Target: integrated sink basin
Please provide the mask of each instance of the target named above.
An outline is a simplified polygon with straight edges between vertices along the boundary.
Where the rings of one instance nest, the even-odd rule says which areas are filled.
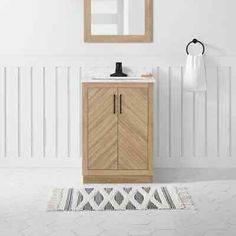
[[[141,77],[95,77],[91,79],[94,80],[142,80],[146,78]]]

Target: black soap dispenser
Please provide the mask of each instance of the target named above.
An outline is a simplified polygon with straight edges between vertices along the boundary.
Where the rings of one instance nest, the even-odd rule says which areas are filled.
[[[122,68],[122,62],[116,62],[116,66],[115,73],[114,73],[109,76],[114,77],[127,77],[127,74],[123,73]]]

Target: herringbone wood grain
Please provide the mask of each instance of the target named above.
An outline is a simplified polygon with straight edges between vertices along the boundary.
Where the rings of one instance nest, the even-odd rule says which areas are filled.
[[[89,169],[106,169],[117,169],[117,116],[114,112],[114,95],[117,95],[117,88],[89,88],[88,91],[88,158],[88,165]]]
[[[148,88],[119,88],[118,93],[121,98],[122,113],[119,112],[118,119],[118,168],[124,170],[128,169],[132,170],[143,169],[148,169],[147,151],[148,147],[148,106],[149,108],[148,99]]]

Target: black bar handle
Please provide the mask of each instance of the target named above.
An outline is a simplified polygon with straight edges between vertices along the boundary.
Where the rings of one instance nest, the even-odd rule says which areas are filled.
[[[122,114],[122,94],[120,94],[120,114]]]
[[[115,115],[116,111],[116,95],[114,93],[113,102],[114,103],[113,106],[114,106],[113,108],[113,112]]]

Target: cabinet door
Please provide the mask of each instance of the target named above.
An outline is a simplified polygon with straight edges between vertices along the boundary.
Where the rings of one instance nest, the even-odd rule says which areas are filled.
[[[137,88],[119,88],[118,92],[120,103],[118,119],[118,168],[124,170],[142,170],[148,169],[148,108],[149,104],[148,99],[148,88],[144,87]]]
[[[117,115],[116,110],[117,89],[115,88],[88,88],[88,152],[88,169],[93,170],[102,170],[117,169]]]

